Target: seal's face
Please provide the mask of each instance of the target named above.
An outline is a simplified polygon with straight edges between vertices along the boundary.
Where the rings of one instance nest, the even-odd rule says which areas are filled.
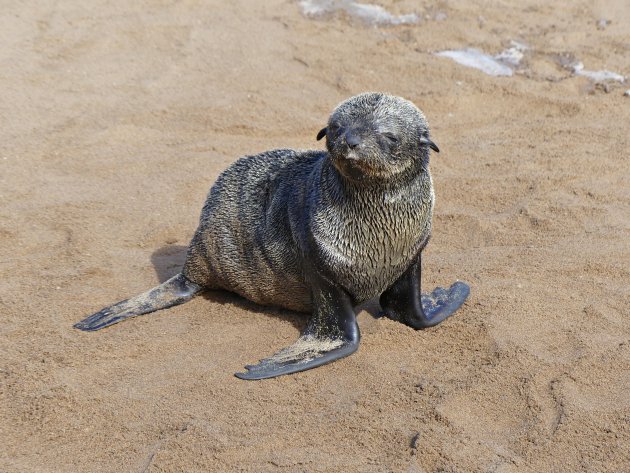
[[[394,178],[406,170],[427,168],[429,148],[439,151],[436,145],[430,141],[428,125],[422,112],[412,103],[402,98],[378,93],[366,93],[351,98],[342,103],[333,111],[326,128],[320,131],[318,138],[327,137],[327,147],[334,165],[343,176],[355,182],[382,181]]]

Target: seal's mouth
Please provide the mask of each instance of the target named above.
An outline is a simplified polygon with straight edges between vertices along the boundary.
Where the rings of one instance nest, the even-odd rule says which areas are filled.
[[[377,158],[362,155],[353,150],[350,150],[346,153],[333,155],[333,163],[339,172],[347,178],[358,181],[373,178],[385,179],[396,174],[396,170]]]

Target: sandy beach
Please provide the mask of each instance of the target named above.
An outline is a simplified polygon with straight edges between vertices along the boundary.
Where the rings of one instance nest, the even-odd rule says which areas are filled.
[[[7,1],[0,14],[0,472],[20,472],[623,472],[630,468],[630,97],[630,7],[626,0],[584,1],[425,2],[378,0],[379,11],[350,2],[143,0],[137,2]],[[153,287],[179,271],[208,190],[219,174],[239,157],[275,148],[322,149],[315,137],[338,102],[363,91],[382,91],[406,97],[424,110],[441,153],[431,155],[436,202],[432,239],[423,256],[423,289],[465,280],[472,294],[462,309],[440,326],[421,332],[381,317],[373,303],[358,313],[362,344],[356,354],[316,370],[259,382],[242,382],[232,374],[294,341],[305,324],[304,315],[256,305],[225,292],[210,292],[186,304],[90,333],[73,330],[72,324],[103,307]],[[504,64],[509,74],[495,76],[435,53],[475,48]],[[583,71],[618,74],[602,78]]]

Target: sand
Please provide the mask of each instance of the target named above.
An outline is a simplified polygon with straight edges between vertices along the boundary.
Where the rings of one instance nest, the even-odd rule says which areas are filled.
[[[296,1],[53,1],[7,1],[0,11],[0,461],[1,472],[207,472],[211,471],[364,472],[630,472],[630,158],[628,82],[597,83],[574,72],[573,65],[630,76],[630,9],[626,0],[584,1],[423,2],[378,0],[391,16],[417,14],[419,23],[371,26],[345,10],[315,18],[305,16]],[[232,374],[295,340],[304,324],[303,316],[258,306],[226,293],[211,293],[186,304],[90,334],[72,329],[72,324],[102,307],[145,290],[178,272],[207,191],[219,173],[240,156],[280,147],[321,148],[315,137],[335,104],[354,94],[372,89],[406,96],[425,111],[441,153],[431,159],[437,199],[432,240],[424,254],[424,289],[465,279],[472,286],[471,298],[457,314],[436,328],[417,332],[393,321],[374,318],[375,307],[360,311],[361,348],[351,357],[311,371],[261,382],[242,382]],[[472,47],[496,56],[515,40],[528,46],[512,77],[494,77],[432,53]]]

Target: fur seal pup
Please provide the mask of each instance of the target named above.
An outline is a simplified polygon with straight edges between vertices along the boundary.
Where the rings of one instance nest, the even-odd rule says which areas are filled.
[[[326,138],[326,151],[275,150],[239,159],[220,175],[210,191],[202,211],[199,226],[191,242],[182,272],[154,289],[106,308],[76,324],[76,328],[88,331],[98,330],[128,318],[183,303],[205,289],[227,289],[257,303],[311,313],[305,330],[296,343],[236,375],[243,379],[263,379],[310,369],[352,354],[358,349],[360,336],[353,307],[378,296],[385,315],[418,330],[437,325],[462,305],[469,294],[469,286],[457,281],[447,289],[438,288],[428,295],[420,295],[421,253],[430,238],[434,195],[429,168],[429,150],[440,151],[430,138],[428,125],[424,115],[414,104],[402,98],[378,93],[365,93],[351,98],[338,105],[316,139]]]

